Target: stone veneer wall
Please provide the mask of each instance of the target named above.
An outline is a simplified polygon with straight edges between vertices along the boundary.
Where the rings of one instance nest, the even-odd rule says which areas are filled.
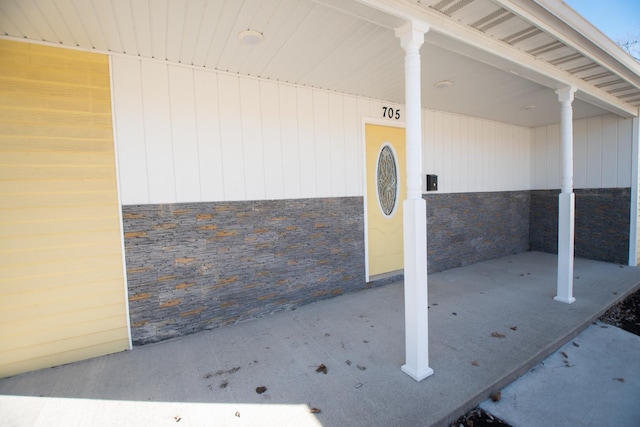
[[[630,204],[631,192],[630,188],[611,188],[609,189],[582,189],[574,190],[576,196],[575,227],[575,256],[589,259],[626,264],[628,261],[629,251]],[[557,253],[558,190],[536,190],[531,192],[530,244],[532,250]]]
[[[364,272],[364,237],[363,199],[359,197],[345,198],[141,205],[123,206],[123,217],[132,338],[135,345],[154,342],[260,316],[366,287]]]
[[[427,203],[427,216],[428,272],[436,272],[471,264],[529,250],[529,208],[530,204],[529,191],[461,193],[446,194],[428,193],[423,195]]]

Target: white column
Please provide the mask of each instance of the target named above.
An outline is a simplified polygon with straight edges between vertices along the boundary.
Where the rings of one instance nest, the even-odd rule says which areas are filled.
[[[572,87],[566,87],[557,90],[558,99],[561,104],[561,191],[559,198],[558,243],[558,260],[557,293],[554,300],[569,304],[574,302],[573,292],[574,246],[575,202],[575,196],[573,192],[573,115],[572,104],[576,89]]]
[[[407,197],[403,202],[404,273],[405,317],[405,332],[406,360],[401,369],[418,382],[434,373],[429,366],[428,351],[428,303],[427,280],[426,204],[421,195],[422,160],[420,62],[419,50],[424,41],[424,34],[429,30],[429,26],[419,22],[409,21],[396,31],[396,36],[400,38],[402,48],[405,50],[405,91]]]

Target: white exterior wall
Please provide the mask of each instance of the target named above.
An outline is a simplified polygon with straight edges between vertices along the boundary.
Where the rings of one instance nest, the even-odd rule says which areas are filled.
[[[625,119],[612,114],[587,119],[575,120],[573,124],[574,136],[574,188],[579,189],[610,188],[631,187],[632,165],[632,119]],[[559,124],[533,128],[533,143],[531,160],[532,184],[532,189],[560,189],[560,131]]]
[[[423,174],[438,174],[438,193],[445,193],[504,191],[525,190],[530,189],[531,128],[512,125],[471,117],[431,110],[423,110]]]
[[[383,117],[383,106],[400,109],[403,121],[404,106],[355,96],[153,61],[112,56],[115,126],[122,204],[137,204],[358,196],[363,196],[363,118],[393,121]],[[423,172],[439,175],[439,192],[464,192],[526,190],[530,188],[531,129],[432,110],[423,110]]]

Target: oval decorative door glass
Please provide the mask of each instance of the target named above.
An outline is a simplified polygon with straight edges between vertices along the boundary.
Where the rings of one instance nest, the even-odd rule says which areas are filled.
[[[393,213],[397,204],[398,192],[398,170],[395,155],[393,149],[389,144],[385,144],[381,149],[378,157],[376,178],[377,184],[377,192],[379,205],[384,215],[391,216]]]

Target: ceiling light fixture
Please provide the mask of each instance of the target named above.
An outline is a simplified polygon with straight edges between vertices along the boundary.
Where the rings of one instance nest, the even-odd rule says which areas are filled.
[[[448,80],[443,80],[435,83],[434,83],[433,87],[437,89],[444,89],[452,86],[453,84],[453,82]]]
[[[260,43],[264,40],[264,35],[260,32],[254,30],[246,29],[248,30],[241,31],[238,35],[241,42],[248,45],[256,45]]]

